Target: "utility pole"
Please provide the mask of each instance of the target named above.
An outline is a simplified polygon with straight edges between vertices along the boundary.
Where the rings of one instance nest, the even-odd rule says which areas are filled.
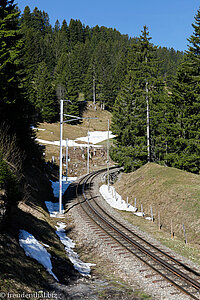
[[[88,131],[88,141],[87,154],[87,174],[89,174],[89,152],[90,154],[89,150],[89,146],[90,148],[89,143],[89,129]]]
[[[68,169],[68,138],[66,138],[66,181],[67,183]]]
[[[148,91],[149,93],[148,88],[148,82],[146,79],[146,86],[145,84],[146,94],[146,99],[147,115],[147,160],[149,163],[151,159],[150,148],[150,125],[149,110],[149,98]],[[147,60],[148,62],[147,55],[145,58],[145,59],[147,65]]]
[[[63,131],[63,116],[71,117],[73,118],[64,122],[68,122],[73,121],[75,120],[88,119],[98,119],[96,118],[84,118],[76,116],[65,114],[63,112],[63,105],[64,101],[67,101],[72,102],[69,100],[60,100],[60,147],[59,166],[59,214],[63,213],[62,212],[62,149]],[[68,160],[68,139],[66,139],[66,178],[67,178]],[[88,145],[89,143],[89,130],[88,132]],[[88,174],[89,172],[89,161],[88,163]],[[88,148],[88,153],[89,151],[89,146]],[[89,155],[88,158],[89,160]]]
[[[63,213],[62,212],[62,146],[63,130],[63,100],[60,100],[60,150],[59,167],[59,214]]]
[[[93,76],[93,103],[95,106],[96,102],[96,90],[95,77],[95,71],[94,71]],[[94,69],[94,68],[93,66],[93,71]]]
[[[108,129],[107,144],[107,180],[108,190],[110,185],[109,178],[109,119],[108,122]]]
[[[148,83],[146,80],[146,98],[147,114],[147,161],[150,162],[150,125],[149,110],[149,103],[148,88]]]

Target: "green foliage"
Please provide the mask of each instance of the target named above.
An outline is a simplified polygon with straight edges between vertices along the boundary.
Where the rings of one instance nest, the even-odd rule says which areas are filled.
[[[166,115],[165,117],[166,109],[166,96],[164,90],[162,81],[158,78],[157,71],[157,61],[155,48],[150,42],[149,34],[145,25],[141,36],[137,41],[133,41],[127,58],[127,65],[128,72],[122,84],[121,89],[116,99],[113,112],[113,123],[112,130],[117,136],[117,147],[111,153],[113,159],[117,158],[119,162],[124,164],[125,170],[133,170],[148,161],[158,161],[164,159],[165,143],[165,135]],[[150,141],[149,154],[147,143],[147,110],[150,116],[149,120],[150,134],[149,143]]]
[[[166,83],[168,87],[172,87],[174,80],[174,79],[176,75],[177,67],[181,62],[183,59],[183,52],[177,51],[176,51],[172,48],[169,49],[165,47],[160,47],[158,48],[157,49],[157,54],[159,61],[159,71],[161,75]]]
[[[1,90],[0,99],[0,122],[9,123],[11,130],[23,144],[32,145],[29,139],[32,135],[30,125],[39,121],[53,122],[59,120],[59,105],[60,99],[71,100],[65,103],[65,114],[81,116],[82,111],[79,104],[81,94],[83,100],[97,102],[103,109],[107,109],[113,112],[113,132],[117,135],[115,147],[111,151],[113,157],[128,170],[134,169],[147,161],[154,161],[198,172],[199,168],[199,99],[200,89],[199,62],[199,33],[200,17],[198,12],[193,25],[194,33],[189,40],[191,45],[183,60],[183,53],[171,49],[155,47],[151,42],[146,25],[140,37],[132,38],[121,34],[115,29],[97,26],[90,28],[82,24],[80,20],[71,19],[69,25],[64,19],[61,26],[57,20],[54,28],[50,25],[48,14],[41,11],[36,7],[32,13],[27,5],[21,17],[12,0],[3,1],[0,10],[0,86]],[[173,95],[169,96],[173,84]],[[182,62],[177,73],[177,66]],[[149,128],[149,139],[146,129]]]
[[[37,119],[41,121],[49,122],[53,122],[57,119],[57,115],[56,110],[58,105],[57,104],[56,97],[54,89],[52,85],[51,78],[49,73],[45,62],[41,62],[38,66],[35,72],[33,79],[32,88],[33,86],[33,93],[31,101],[34,103],[38,115]]]
[[[199,71],[200,61],[200,11],[198,11],[195,20],[195,24],[193,24],[194,32],[188,40],[191,43],[185,55],[182,64],[179,66],[172,92],[172,109],[173,121],[171,125],[171,133],[172,139],[171,139],[169,155],[168,159],[171,166],[177,167],[192,172],[199,173],[200,165],[200,145],[199,141],[200,135],[200,96],[199,98],[200,90],[200,75]]]
[[[2,157],[2,155],[0,155],[0,189],[5,189],[6,193],[7,201],[9,205],[12,201],[12,203],[18,200],[19,195],[19,191],[17,179],[15,175],[11,172],[8,166],[5,162]]]
[[[1,89],[0,98],[0,126],[4,123],[9,124],[10,133],[17,133],[17,138],[23,147],[27,149],[31,134],[30,125],[32,120],[30,105],[25,101],[21,87],[21,82],[23,82],[23,69],[20,61],[20,57],[23,45],[20,32],[19,23],[19,13],[13,3],[15,1],[1,1],[0,12],[0,91]]]
[[[123,81],[127,73],[130,63],[128,56],[129,49],[132,43],[137,44],[138,39],[129,39],[127,35],[120,34],[117,30],[109,28],[96,26],[93,28],[85,27],[80,20],[70,20],[69,25],[64,19],[61,26],[57,20],[54,28],[50,27],[48,14],[35,8],[32,13],[27,5],[20,20],[21,26],[21,31],[24,41],[24,48],[22,60],[26,71],[26,79],[23,83],[26,90],[26,95],[28,100],[35,105],[35,120],[40,122],[42,113],[38,114],[38,107],[37,102],[33,101],[33,95],[36,88],[34,85],[37,81],[35,77],[37,72],[38,65],[45,61],[49,73],[51,82],[58,101],[62,98],[70,100],[73,104],[68,104],[68,113],[81,116],[81,112],[78,106],[77,100],[80,93],[84,93],[84,100],[89,101],[98,102],[102,109],[107,109],[112,111],[115,100],[120,90]],[[46,114],[45,119],[51,120],[53,112],[59,119],[59,111],[58,106],[53,106],[49,118]],[[166,50],[162,56],[163,60],[169,56],[170,51]],[[168,75],[170,68],[162,76]],[[49,103],[52,101],[50,92],[49,97]],[[174,68],[175,68],[177,61],[174,61]],[[163,70],[164,62],[161,67]]]

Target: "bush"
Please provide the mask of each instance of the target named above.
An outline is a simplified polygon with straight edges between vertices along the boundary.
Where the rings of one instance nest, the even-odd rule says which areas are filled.
[[[19,195],[18,182],[16,177],[9,168],[9,167],[5,161],[3,159],[1,154],[0,157],[0,189],[5,189],[6,193],[7,205],[8,205],[14,202],[17,202],[19,198]]]

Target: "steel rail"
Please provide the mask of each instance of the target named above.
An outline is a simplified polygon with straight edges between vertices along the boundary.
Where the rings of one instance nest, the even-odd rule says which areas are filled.
[[[182,279],[189,284],[198,291],[200,291],[200,283],[186,275],[183,272],[172,266],[167,262],[141,245],[137,242],[132,239],[103,217],[91,204],[89,200],[95,201],[95,203],[103,212],[105,214],[113,221],[124,229],[144,242],[150,247],[158,251],[163,255],[175,262],[188,271],[193,272],[197,277],[199,274],[190,268],[186,266],[163,251],[159,249],[142,238],[120,223],[111,216],[101,208],[92,196],[88,199],[85,193],[85,187],[89,180],[91,180],[89,184],[91,189],[92,179],[99,174],[105,172],[106,168],[89,174],[80,180],[79,187],[82,181],[82,194],[84,198],[84,203],[88,205],[93,214],[95,214],[102,223],[101,224],[95,220],[93,218],[88,212],[88,210],[84,207],[83,203],[80,203],[82,208],[85,212],[90,218],[94,222],[105,232],[113,239],[118,243],[129,251],[155,271],[175,286],[180,290],[188,295],[194,299],[199,299],[182,287],[175,282],[167,276],[161,272],[155,267],[153,266],[139,255],[134,252],[129,248],[123,242],[118,240],[113,234],[109,232],[109,230],[104,228],[103,222],[109,228],[116,232],[125,240],[135,247],[144,254],[152,259],[160,265],[166,269],[171,272],[180,279]]]
[[[102,208],[94,198],[93,200],[95,204],[103,213],[104,214],[114,222],[118,225],[120,226],[129,233],[135,236],[140,240],[146,244],[148,246],[154,249],[159,252],[166,257],[172,261],[176,263],[182,267],[187,271],[192,272],[197,276],[199,276],[200,279],[200,273],[197,272],[184,264],[168,254],[154,245],[150,243],[146,240],[140,236],[136,233],[131,230],[127,227],[126,227],[112,216],[109,213],[102,209]],[[92,175],[95,176],[97,175]],[[200,288],[200,285],[199,286]]]

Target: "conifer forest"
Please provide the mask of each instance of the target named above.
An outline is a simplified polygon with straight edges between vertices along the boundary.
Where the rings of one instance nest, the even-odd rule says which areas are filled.
[[[155,46],[151,41],[151,28],[144,24],[140,36],[132,38],[119,32],[115,29],[96,26],[91,28],[78,20],[71,19],[68,25],[65,19],[61,24],[57,21],[53,27],[50,23],[48,13],[40,10],[36,7],[32,12],[28,6],[21,13],[13,0],[0,0],[0,134],[7,132],[7,138],[16,140],[15,145],[26,159],[35,159],[40,155],[31,127],[39,122],[59,122],[60,99],[69,99],[66,108],[68,114],[80,116],[89,101],[99,104],[102,110],[109,110],[112,114],[112,132],[117,136],[111,149],[111,158],[124,168],[126,172],[133,171],[147,162],[154,162],[199,174],[200,166],[200,29],[200,9],[194,17],[193,33],[188,39],[188,48],[184,53],[170,48]],[[4,165],[4,175],[7,170],[3,141],[0,150],[0,164]]]

